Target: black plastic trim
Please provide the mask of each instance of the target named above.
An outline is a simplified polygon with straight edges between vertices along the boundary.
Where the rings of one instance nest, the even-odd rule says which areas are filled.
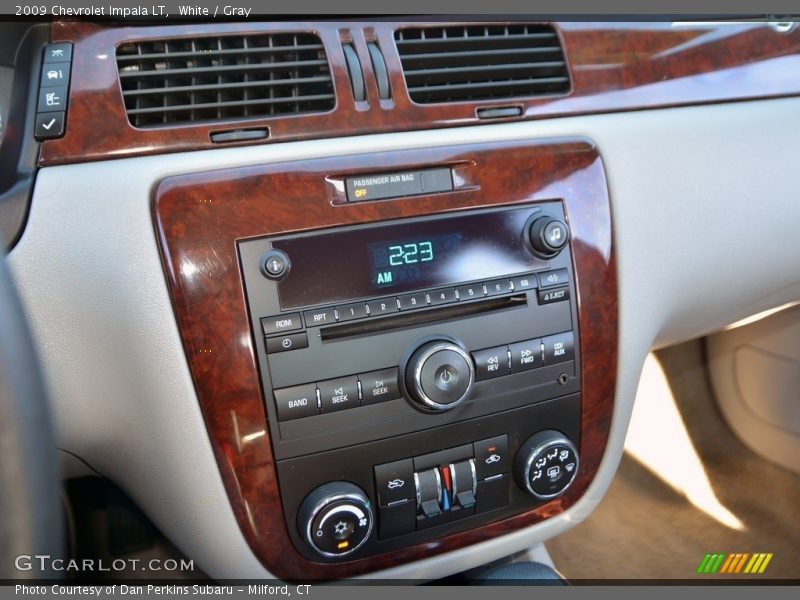
[[[49,40],[49,24],[36,24],[30,26],[22,38],[15,55],[12,89],[8,117],[0,149],[0,238],[8,250],[14,247],[22,235],[29,213],[31,197],[35,181],[40,145],[33,137],[42,57],[42,49]]]

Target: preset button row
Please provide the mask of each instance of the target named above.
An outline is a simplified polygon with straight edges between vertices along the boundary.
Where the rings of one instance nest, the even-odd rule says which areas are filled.
[[[300,312],[288,313],[261,318],[261,326],[265,336],[300,330],[304,328],[303,319],[306,327],[316,327],[353,320],[386,315],[394,313],[518,292],[522,292],[553,284],[542,277],[549,274],[550,278],[562,283],[568,280],[565,268],[541,274],[531,274],[427,291],[416,292],[373,300],[307,310],[303,312],[302,317]]]

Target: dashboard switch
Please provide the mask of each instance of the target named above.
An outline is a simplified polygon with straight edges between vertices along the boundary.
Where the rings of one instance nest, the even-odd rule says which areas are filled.
[[[356,407],[360,405],[360,401],[358,387],[358,380],[356,376],[350,376],[319,382],[318,383],[320,401],[320,405],[322,413],[329,413]]]
[[[572,331],[566,332],[546,337],[541,340],[544,348],[544,364],[555,364],[568,361],[574,359],[574,337]]]
[[[278,389],[274,390],[274,396],[275,398],[279,421],[287,421],[302,418],[319,414],[316,385],[312,383],[293,387]]]
[[[275,249],[271,249],[264,253],[260,259],[260,272],[267,278],[273,280],[280,280],[288,274],[291,267],[291,263],[288,256],[282,251]]]
[[[578,451],[571,441],[559,431],[547,430],[535,434],[522,445],[515,459],[515,477],[519,487],[539,500],[546,500],[560,496],[570,487],[578,472],[579,466]]]
[[[476,380],[480,381],[509,374],[508,353],[508,346],[500,346],[498,347],[476,351],[472,353],[476,368]]]
[[[363,318],[368,316],[367,313],[367,308],[366,303],[360,302],[350,304],[336,307],[337,312],[339,316],[339,321],[344,321]]]
[[[416,491],[417,511],[429,519],[441,513],[442,489],[442,484],[440,475],[438,469],[430,469],[414,474]]]
[[[398,378],[398,367],[391,368],[365,373],[358,376],[361,383],[362,397],[362,405],[366,405],[398,399],[402,397],[400,392]]]
[[[545,305],[557,302],[565,301],[570,298],[568,287],[560,287],[562,288],[542,289],[538,290],[538,301],[539,305]]]
[[[569,283],[569,277],[567,269],[562,268],[541,273],[538,274],[539,286],[541,288],[559,286],[565,285]]]
[[[365,493],[357,486],[349,482],[336,481],[319,486],[305,498],[298,512],[297,523],[298,529],[311,550],[322,556],[333,558],[350,554],[363,545],[369,537],[372,531],[374,520],[371,503]]]
[[[41,88],[38,101],[38,113],[52,111],[62,111],[66,109],[67,97],[67,85],[54,86],[56,87]]]
[[[70,62],[72,55],[72,44],[68,42],[61,42],[59,43],[53,43],[49,44],[45,47],[43,61],[45,65],[52,63]]]
[[[379,506],[385,506],[405,500],[414,500],[416,495],[415,482],[412,459],[405,459],[374,467],[377,494]]]
[[[469,394],[474,378],[474,367],[468,353],[454,343],[446,340],[439,340],[427,343],[419,347],[411,356],[406,367],[406,387],[411,398],[417,406],[430,411],[448,410],[460,404]]]
[[[499,279],[483,283],[485,287],[488,296],[494,296],[514,292],[513,284],[510,279]]]
[[[511,372],[515,373],[543,366],[543,359],[541,339],[534,339],[508,345],[511,357]]]
[[[535,255],[546,258],[552,257],[558,254],[567,244],[569,240],[569,230],[566,224],[558,219],[548,216],[542,216],[535,219],[527,229],[527,241],[531,249]]]
[[[537,281],[535,275],[525,275],[514,278],[511,280],[514,288],[514,291],[518,292],[522,291],[526,291],[537,287]]]
[[[302,329],[302,323],[300,313],[289,313],[291,314],[278,315],[270,317],[265,317],[261,319],[262,330],[265,335],[269,335]]]
[[[472,284],[458,287],[456,290],[460,301],[472,300],[485,297],[484,289],[482,284]]]
[[[477,480],[483,480],[501,474],[508,472],[509,459],[508,454],[508,440],[506,434],[477,442],[474,443],[474,449],[476,473]]]
[[[417,293],[407,294],[399,297],[399,306],[402,311],[426,307],[428,304],[427,295],[423,292],[419,292]]]
[[[57,112],[45,112],[36,114],[36,118],[34,134],[36,139],[41,140],[58,138],[64,135],[65,111],[59,111]]]
[[[455,288],[446,288],[433,291],[431,291],[428,295],[431,305],[436,305],[456,302],[457,298]]]
[[[271,338],[266,338],[266,348],[267,354],[270,354],[304,348],[308,348],[308,338],[305,332],[289,334],[284,336]]]
[[[474,460],[470,459],[449,465],[452,482],[452,495],[455,504],[463,508],[470,508],[474,506],[477,480],[476,470]]]
[[[308,310],[304,312],[305,320],[308,327],[321,326],[336,323],[336,317],[333,308],[322,308],[320,309]]]

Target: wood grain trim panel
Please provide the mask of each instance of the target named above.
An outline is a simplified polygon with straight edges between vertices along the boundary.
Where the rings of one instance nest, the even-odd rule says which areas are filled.
[[[521,119],[527,119],[794,95],[800,93],[800,79],[793,75],[800,70],[800,27],[784,34],[763,23],[749,24],[594,23],[554,23],[564,45],[573,84],[570,94],[525,99],[419,105],[409,100],[394,39],[394,29],[413,24],[401,22],[256,22],[118,27],[79,21],[58,21],[53,24],[52,41],[70,41],[75,43],[66,131],[64,138],[43,142],[40,163],[44,165],[222,147],[209,141],[211,132],[241,128],[268,127],[270,139],[229,144],[236,145],[466,125],[486,122],[477,118],[477,108],[515,105],[522,109]],[[326,48],[337,98],[335,109],[326,113],[137,130],[128,123],[117,75],[115,48],[122,42],[136,40],[278,31],[318,32]],[[352,41],[361,60],[369,99],[354,103],[341,46],[343,40]],[[380,101],[366,43],[375,40],[383,51],[390,78],[393,99]]]
[[[593,144],[582,139],[558,142],[482,144],[320,159],[178,176],[163,180],[154,194],[154,221],[181,336],[212,445],[234,513],[248,543],[267,569],[277,576],[290,579],[320,579],[343,578],[396,565],[484,541],[558,515],[581,497],[597,472],[609,434],[614,394],[617,354],[617,286],[609,201],[602,161]],[[557,199],[563,197],[571,232],[578,301],[582,369],[581,468],[574,484],[565,495],[524,514],[416,546],[378,556],[336,564],[321,564],[304,559],[291,545],[283,516],[267,422],[236,248],[236,239],[447,212],[464,208]],[[332,203],[325,177],[428,165],[460,163],[474,186],[452,193],[346,205]]]

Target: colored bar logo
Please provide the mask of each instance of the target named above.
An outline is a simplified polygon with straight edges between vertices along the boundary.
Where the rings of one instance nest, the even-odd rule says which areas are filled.
[[[773,557],[773,553],[706,553],[696,570],[697,574],[763,574],[769,563]]]

